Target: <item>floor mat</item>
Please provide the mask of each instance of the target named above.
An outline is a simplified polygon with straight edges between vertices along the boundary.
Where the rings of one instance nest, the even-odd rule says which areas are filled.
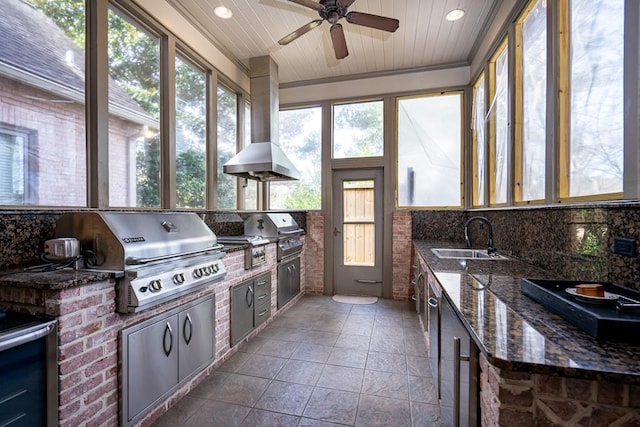
[[[348,304],[372,304],[376,303],[378,299],[377,297],[363,296],[338,295],[335,295],[331,298],[336,302]]]

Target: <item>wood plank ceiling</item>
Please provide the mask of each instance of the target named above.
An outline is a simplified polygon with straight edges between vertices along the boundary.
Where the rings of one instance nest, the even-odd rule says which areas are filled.
[[[286,46],[279,46],[278,40],[305,24],[320,17],[314,10],[283,0],[167,0],[171,5],[191,22],[229,57],[248,68],[249,58],[270,54],[279,65],[279,79],[281,84],[345,79],[363,75],[376,75],[403,71],[468,65],[477,41],[482,38],[488,24],[502,0],[356,0],[348,10],[397,18],[401,27],[393,34],[341,21],[344,28],[349,54],[345,59],[336,60],[332,48],[327,21]],[[232,10],[234,16],[228,20],[219,19],[213,12],[214,7],[222,5]],[[461,20],[451,22],[444,18],[451,9],[463,9],[466,13]]]

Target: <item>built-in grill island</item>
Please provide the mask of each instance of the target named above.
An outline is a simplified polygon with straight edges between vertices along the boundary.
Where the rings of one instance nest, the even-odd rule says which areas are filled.
[[[225,278],[227,271],[222,260],[225,254],[215,235],[197,214],[183,212],[75,212],[62,215],[56,226],[57,236],[76,237],[80,242],[85,268],[116,271],[116,310],[121,313],[137,313],[206,289]],[[215,296],[208,292],[203,295],[166,310],[153,311],[151,317],[141,316],[146,320],[134,323],[119,331],[120,426],[134,426],[169,396],[195,376],[215,359]]]
[[[61,216],[56,225],[56,235],[63,237],[74,237],[79,240],[86,268],[121,271],[124,275],[117,280],[117,311],[124,313],[141,311],[207,286],[226,277],[226,270],[222,260],[225,254],[215,235],[195,213],[177,212],[70,212]]]
[[[282,307],[300,292],[300,257],[303,247],[301,236],[304,231],[289,213],[256,213],[248,216],[244,223],[244,235],[238,236],[220,236],[219,241],[225,244],[233,244],[238,242],[250,244],[250,249],[254,252],[251,258],[255,261],[255,252],[265,251],[260,247],[266,242],[275,241],[277,245],[277,270],[278,274],[277,283],[277,305],[278,309]],[[254,242],[260,242],[257,246]],[[247,262],[244,267],[247,268]]]

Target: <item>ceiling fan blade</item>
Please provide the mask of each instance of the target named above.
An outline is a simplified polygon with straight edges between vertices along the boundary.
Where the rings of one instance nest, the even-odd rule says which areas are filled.
[[[345,19],[350,23],[390,32],[395,32],[399,26],[399,21],[396,19],[359,12],[348,12]]]
[[[323,21],[322,19],[318,19],[310,22],[299,28],[293,32],[279,40],[278,43],[281,45],[286,45],[303,35],[309,31],[319,26]]]
[[[340,6],[344,8],[347,8],[351,6],[355,1],[356,0],[338,0],[339,7]]]
[[[289,1],[315,10],[321,12],[319,11],[324,11],[325,9],[324,5],[323,5],[311,0],[287,0]]]
[[[345,38],[343,29],[341,24],[334,24],[330,29],[331,36],[336,59],[342,59],[348,56],[348,51]]]

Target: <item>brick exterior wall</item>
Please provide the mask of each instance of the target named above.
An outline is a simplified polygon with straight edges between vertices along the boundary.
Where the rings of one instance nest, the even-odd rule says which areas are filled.
[[[640,386],[611,382],[568,378],[548,375],[512,372],[501,370],[489,364],[482,352],[480,358],[481,373],[480,378],[480,401],[483,426],[517,426],[521,427],[534,426],[560,426],[564,427],[585,426],[640,426]]]
[[[271,322],[277,313],[277,287],[276,244],[269,244],[266,249],[267,265],[248,271],[244,269],[244,255],[242,251],[231,252],[225,256],[224,263],[228,272],[226,278],[222,281],[178,299],[135,314],[121,314],[115,312],[115,281],[104,281],[62,290],[49,290],[0,286],[0,299],[9,310],[51,315],[58,319],[58,330],[59,422],[61,427],[94,426],[117,426],[119,422],[118,407],[119,332],[123,329],[202,297],[215,294],[215,360],[205,369],[177,390],[160,405],[149,413],[139,424],[143,426],[149,426],[181,398],[196,386],[251,338],[255,336]],[[267,271],[271,271],[272,285],[271,306],[273,316],[235,347],[230,348],[230,287]],[[301,287],[304,288],[304,267],[301,276]],[[303,290],[285,309],[303,295]]]
[[[393,283],[392,287],[394,300],[407,300],[413,292],[413,286],[411,285],[412,263],[412,219],[410,211],[406,211],[396,210],[393,214],[392,236],[393,236],[392,250],[393,262]]]
[[[305,258],[304,268],[306,269],[306,293],[317,295],[324,295],[324,213],[319,211],[307,212],[306,221]]]
[[[3,128],[31,134],[29,150],[28,166],[31,176],[29,184],[34,186],[29,204],[48,206],[86,206],[86,145],[85,108],[84,104],[69,102],[49,102],[63,98],[60,94],[52,94],[32,87],[20,82],[0,77],[0,133]],[[132,142],[142,134],[142,125],[111,116],[109,122],[109,154],[110,202],[112,206],[135,206],[136,201],[135,190],[136,171],[135,157],[132,153]]]

